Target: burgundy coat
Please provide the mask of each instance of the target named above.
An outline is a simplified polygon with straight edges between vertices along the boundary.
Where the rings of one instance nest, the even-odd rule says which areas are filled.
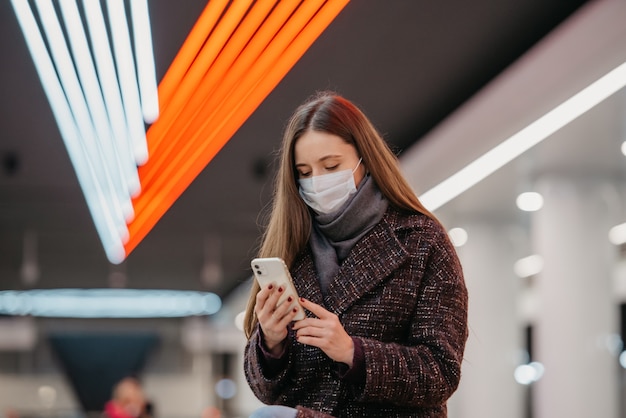
[[[276,375],[267,375],[261,353],[257,346],[260,337],[258,327],[246,346],[244,370],[249,384],[256,396],[265,404],[300,405],[324,414],[317,414],[300,408],[298,416],[375,417],[446,417],[446,401],[458,386],[463,355],[467,334],[467,292],[459,260],[443,228],[436,222],[424,215],[403,213],[390,207],[380,222],[356,244],[341,266],[335,281],[330,284],[326,297],[322,296],[309,248],[295,260],[291,270],[299,295],[321,305],[338,316],[347,333],[362,343],[365,361],[365,381],[358,384],[343,378],[337,373],[338,365],[317,348],[298,343],[291,332],[288,338],[286,367]]]

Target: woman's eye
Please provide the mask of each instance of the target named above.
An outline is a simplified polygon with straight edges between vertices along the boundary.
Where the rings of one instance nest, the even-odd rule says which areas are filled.
[[[298,176],[302,178],[302,177],[306,177],[310,176],[311,173],[309,172],[300,172],[299,171]]]
[[[327,167],[326,166],[326,170],[331,171],[337,169],[339,165],[338,164],[333,166]]]

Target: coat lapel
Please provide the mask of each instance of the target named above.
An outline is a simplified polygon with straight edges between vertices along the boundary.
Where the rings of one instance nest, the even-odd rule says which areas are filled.
[[[320,305],[324,305],[322,294],[315,268],[311,251],[308,248],[303,257],[295,262],[292,274],[295,286],[299,296],[309,300]]]
[[[294,282],[299,295],[315,303],[323,306],[330,311],[339,315],[351,306],[365,294],[385,279],[405,261],[409,255],[398,240],[396,236],[397,220],[394,212],[388,211],[381,221],[360,241],[356,244],[342,264],[325,297],[322,294],[310,249],[294,264],[293,270]]]
[[[385,279],[406,260],[409,255],[398,240],[395,233],[394,217],[388,211],[386,216],[361,240],[354,247],[347,258],[343,261],[336,277],[330,285],[326,296],[323,303],[329,311],[339,315],[347,309],[355,302]]]

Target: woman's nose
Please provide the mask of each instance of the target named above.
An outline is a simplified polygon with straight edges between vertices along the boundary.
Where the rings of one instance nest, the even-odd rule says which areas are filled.
[[[321,168],[317,168],[313,167],[311,171],[311,176],[318,176],[324,174],[322,169]]]

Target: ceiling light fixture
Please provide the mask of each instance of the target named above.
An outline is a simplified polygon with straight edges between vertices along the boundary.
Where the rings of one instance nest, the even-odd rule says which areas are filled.
[[[113,22],[107,30],[100,3],[89,0],[83,0],[84,20],[87,24],[90,37],[89,41],[76,0],[59,0],[60,17],[52,0],[34,0],[32,9],[28,0],[11,0],[14,10],[74,168],[98,233],[110,262],[119,263],[125,258],[124,244],[129,237],[127,224],[135,215],[131,197],[138,193],[140,186],[137,165],[145,162],[148,157],[144,121],[153,121],[158,115],[158,105],[147,4],[146,0],[130,0],[133,20],[133,30],[143,102],[140,98],[124,0],[107,0],[109,22]],[[108,40],[109,30],[114,44],[115,61]],[[144,117],[141,110],[142,104],[146,110]]]
[[[609,231],[608,237],[610,242],[615,245],[621,245],[626,243],[626,223],[622,223],[611,228]]]
[[[467,243],[468,239],[468,234],[465,229],[458,227],[449,230],[448,234],[452,242],[455,247],[461,247]]]
[[[112,42],[120,89],[128,127],[128,132],[132,146],[133,154],[138,165],[144,164],[148,158],[148,151],[146,141],[146,136],[140,100],[138,82],[136,78],[136,72],[124,4],[124,0],[107,0],[107,7],[109,22],[116,22],[110,25]],[[91,0],[83,0],[87,2]]]
[[[521,130],[475,160],[445,180],[421,195],[420,200],[429,210],[434,211],[487,177],[494,172],[595,106],[622,88],[626,85],[626,63],[623,63]]]
[[[154,58],[143,53],[152,51],[147,0],[130,0],[135,56],[131,42],[124,0],[107,0],[108,22],[115,22],[107,28],[100,1],[83,0],[84,20],[74,0],[59,0],[68,37],[77,39],[67,40],[51,0],[34,0],[47,38],[43,37],[28,0],[11,0],[87,202],[109,261],[116,264],[125,259],[188,186],[268,95],[350,0],[285,0],[281,1],[217,0],[208,3],[157,89],[154,74]],[[154,123],[146,134],[143,122]],[[83,20],[87,23],[90,43],[86,38]],[[68,42],[74,54],[72,58]]]
[[[108,258],[113,262],[120,262],[124,259],[123,243],[116,224],[111,214],[108,210],[109,206],[99,181],[97,180],[94,169],[90,162],[85,146],[69,102],[61,83],[34,16],[27,0],[12,0],[12,4],[23,33],[45,93],[47,97],[78,179],[97,231],[103,245]]]
[[[522,258],[515,262],[513,269],[515,273],[518,277],[523,278],[533,276],[539,274],[543,270],[544,262],[543,257],[539,255],[535,254]]]
[[[519,209],[523,211],[532,212],[537,211],[543,207],[543,197],[540,193],[534,192],[524,192],[519,195],[516,199],[516,204]]]
[[[250,8],[251,0],[232,1],[226,10],[218,8],[225,2],[209,2],[163,79],[159,87],[161,115],[148,131],[147,136],[150,159],[139,169],[142,191],[133,201],[136,215],[134,220],[128,224],[130,237],[125,245],[126,253],[130,253],[146,235],[175,201],[282,79],[343,8],[349,0],[330,0],[255,2]]]
[[[149,12],[147,0],[130,0],[133,35],[135,58],[137,65],[137,74],[144,122],[151,124],[159,118],[159,111],[158,92],[156,78],[151,29],[149,17]]]
[[[95,131],[93,144],[94,148],[93,154],[102,156],[103,163],[108,169],[107,174],[111,180],[112,187],[126,220],[132,218],[133,212],[128,183],[119,162],[120,158],[114,142],[110,140],[113,135],[106,108],[101,91],[95,66],[91,59],[78,59],[73,61],[76,67],[79,79],[92,120]],[[89,57],[90,53],[87,36],[83,27],[77,4],[74,0],[61,0],[59,3],[64,20],[73,57]]]
[[[39,289],[26,291],[0,291],[0,314],[16,316],[53,317],[64,318],[140,318],[183,317],[201,315],[212,315],[219,311],[222,305],[221,298],[216,294],[209,292],[166,290],[110,289]]]
[[[128,191],[131,196],[136,195],[140,190],[140,185],[136,162],[134,157],[129,139],[128,127],[116,72],[115,66],[103,13],[99,2],[89,1],[84,1],[83,5],[93,51],[94,60],[99,78],[102,93],[113,134],[113,141],[117,154],[118,164],[128,185]]]

